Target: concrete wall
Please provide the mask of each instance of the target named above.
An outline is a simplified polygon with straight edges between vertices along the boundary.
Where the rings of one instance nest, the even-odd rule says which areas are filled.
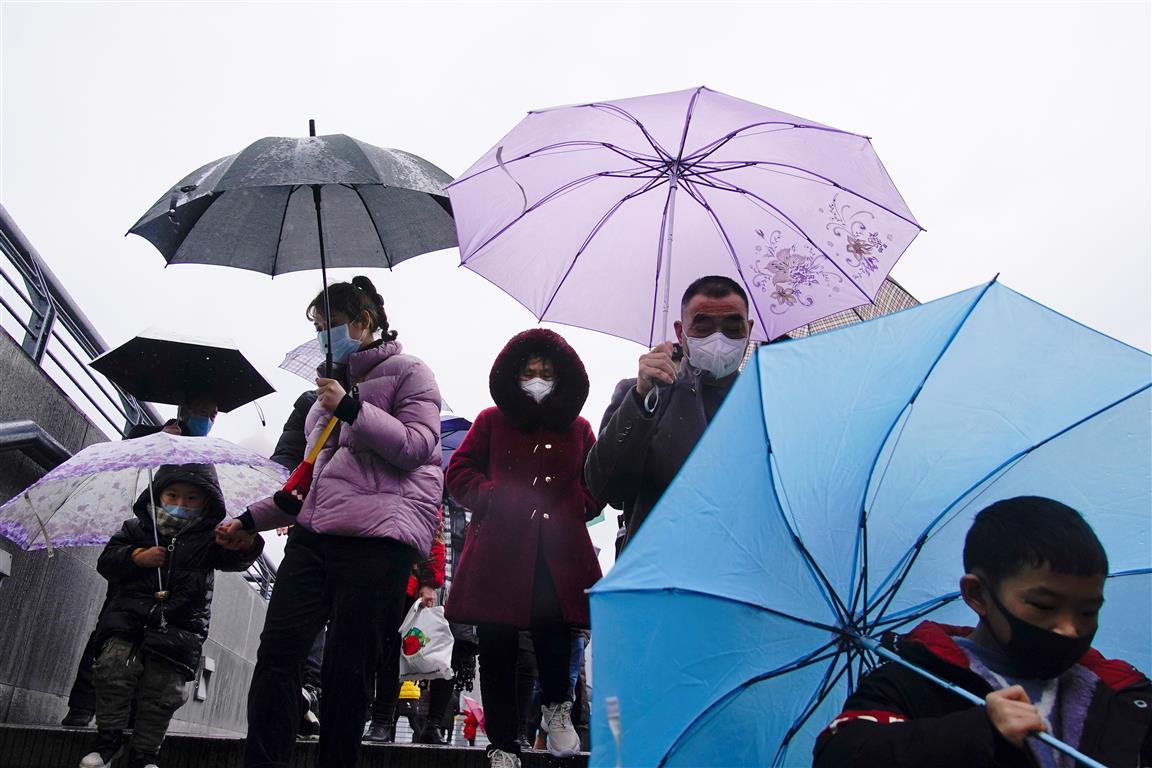
[[[100,547],[55,549],[51,557],[43,550],[25,552],[0,536],[0,549],[12,555],[11,577],[0,581],[0,723],[43,724],[58,723],[67,710],[66,700],[79,658],[105,597],[106,581],[94,570]],[[172,732],[226,735],[246,732],[245,702],[266,604],[239,573],[217,573],[211,632],[203,653],[215,670],[201,689],[206,698],[198,700],[194,694],[174,718]],[[0,332],[0,381],[4,384],[0,405],[0,421],[33,420],[73,453],[106,438],[5,332]],[[41,477],[45,470],[16,451],[0,452],[0,501],[6,500]]]

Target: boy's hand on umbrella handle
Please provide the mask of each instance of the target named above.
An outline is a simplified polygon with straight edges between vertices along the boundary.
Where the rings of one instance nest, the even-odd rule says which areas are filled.
[[[673,342],[663,342],[639,358],[639,365],[636,388],[638,394],[642,397],[646,396],[653,386],[660,384],[669,385],[673,383],[678,371],[677,366],[673,359]]]
[[[329,412],[333,412],[347,393],[339,381],[326,378],[320,377],[315,380],[318,386],[317,393],[318,402]]]
[[[1001,736],[1018,748],[1024,748],[1026,738],[1038,732],[1046,730],[1038,712],[1021,685],[1014,685],[1007,688],[991,692],[986,698],[987,713],[992,723]]]
[[[420,586],[418,593],[418,598],[424,607],[430,608],[435,606],[437,602],[437,595],[435,590],[428,586]]]
[[[166,557],[166,551],[164,547],[158,546],[139,549],[133,552],[132,560],[136,566],[143,568],[158,568],[164,564]]]

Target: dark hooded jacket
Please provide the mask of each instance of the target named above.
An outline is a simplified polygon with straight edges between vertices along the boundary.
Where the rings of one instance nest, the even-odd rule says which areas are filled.
[[[1030,752],[1017,749],[999,735],[984,709],[895,663],[887,663],[862,678],[836,719],[819,735],[814,752],[814,768],[1033,768],[1037,764]],[[1086,715],[1077,749],[1108,766],[1152,766],[1152,682],[1126,662],[1106,659],[1091,649],[1070,672],[1084,682]],[[902,658],[983,698],[993,688],[969,666],[968,657],[953,638],[971,633],[970,628],[923,622],[907,635],[890,635],[886,641]]]
[[[156,541],[150,508],[150,494],[146,489],[132,507],[136,517],[128,520],[106,545],[98,560],[97,569],[109,582],[113,594],[100,617],[96,632],[100,643],[113,635],[129,637],[140,643],[143,651],[157,655],[180,668],[188,680],[193,678],[199,663],[202,646],[208,635],[215,570],[244,571],[253,563],[263,549],[263,541],[259,536],[252,550],[241,552],[227,550],[215,543],[215,526],[225,518],[225,506],[215,470],[209,465],[163,465],[154,477],[153,487],[158,505],[161,492],[174,482],[186,482],[197,486],[205,492],[207,499],[201,514],[175,537],[159,536],[160,545],[169,549],[166,561],[160,569],[139,567],[131,560],[133,549],[153,547]],[[158,570],[169,595],[162,601],[157,600]]]
[[[587,491],[582,480],[582,467],[595,439],[590,424],[578,415],[588,395],[588,377],[578,355],[558,334],[544,329],[533,329],[514,336],[497,358],[490,373],[490,391],[497,406],[481,412],[449,464],[446,482],[451,496],[474,512],[445,610],[452,621],[469,624],[498,624],[529,627],[539,568],[546,568],[566,623],[586,627],[589,622],[586,590],[601,577],[600,568],[585,525],[604,506]],[[556,374],[554,391],[538,404],[520,388],[519,373],[526,361],[535,355],[551,360]]]

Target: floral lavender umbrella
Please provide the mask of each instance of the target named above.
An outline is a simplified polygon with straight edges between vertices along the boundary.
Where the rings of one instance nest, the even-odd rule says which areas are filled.
[[[746,287],[756,325],[753,338],[771,339],[831,314],[871,302],[894,264],[921,229],[875,154],[869,139],[700,87],[672,93],[533,111],[449,187],[463,263],[515,297],[539,319],[585,327],[651,345],[673,338],[671,305],[694,279],[708,274],[728,275]]]
[[[228,511],[237,515],[247,504],[280,490],[288,473],[284,468],[240,446],[218,438],[173,436],[162,432],[142,438],[97,444],[87,447],[0,507],[0,533],[26,550],[104,544],[132,514],[132,505],[147,487],[150,471],[164,464],[214,464]]]

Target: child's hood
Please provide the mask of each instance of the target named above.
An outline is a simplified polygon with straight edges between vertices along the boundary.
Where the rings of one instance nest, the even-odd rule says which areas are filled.
[[[217,475],[213,465],[205,464],[184,464],[182,465],[164,465],[157,470],[153,478],[153,488],[157,504],[161,504],[160,495],[165,488],[176,482],[186,482],[198,487],[206,494],[206,502],[198,519],[200,523],[214,526],[225,518],[226,514],[225,504]],[[151,495],[146,488],[133,506],[133,511],[149,529],[153,525],[149,507]]]

